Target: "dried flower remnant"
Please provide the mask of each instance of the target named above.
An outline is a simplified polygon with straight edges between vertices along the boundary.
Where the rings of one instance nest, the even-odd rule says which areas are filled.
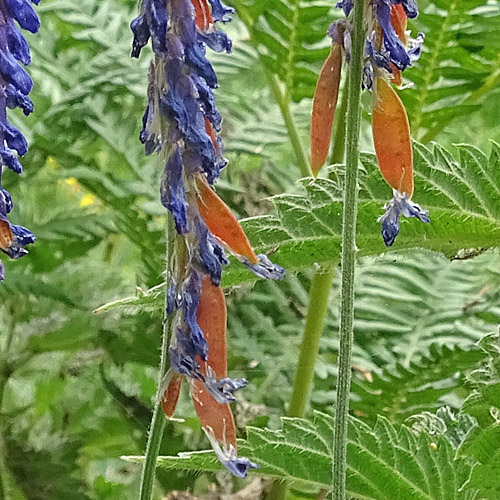
[[[34,235],[26,228],[11,224],[7,217],[14,206],[10,194],[1,186],[4,166],[18,174],[22,173],[22,167],[18,158],[25,155],[28,150],[27,141],[19,130],[8,122],[7,115],[7,109],[21,108],[26,117],[33,111],[33,103],[28,96],[33,86],[31,78],[21,65],[28,65],[31,60],[29,45],[17,27],[36,33],[40,25],[38,16],[30,3],[38,4],[39,0],[5,0],[0,0],[0,250],[15,260],[29,252],[23,247],[36,241]],[[4,266],[0,260],[0,281],[4,280]]]
[[[227,264],[225,248],[258,276],[274,279],[280,279],[285,271],[263,255],[256,255],[238,221],[211,186],[227,163],[223,155],[223,145],[220,135],[222,119],[216,106],[213,90],[218,84],[216,74],[206,56],[207,46],[218,52],[231,52],[231,42],[225,33],[216,28],[217,22],[229,22],[233,11],[216,0],[142,0],[141,15],[130,24],[134,34],[132,56],[137,57],[150,38],[155,56],[149,70],[148,104],[143,117],[143,128],[139,136],[148,154],[157,152],[166,165],[161,185],[161,202],[172,214],[178,235],[170,270],[167,298],[167,313],[172,315],[173,334],[169,351],[171,368],[161,385],[164,389],[162,405],[167,417],[173,416],[184,376],[189,380],[194,404],[203,427],[222,463],[235,475],[243,478],[255,464],[237,456],[235,425],[229,404],[235,400],[234,392],[247,384],[246,379],[228,379],[226,365],[226,304],[220,285],[223,265]]]
[[[372,130],[377,158],[382,175],[386,181],[393,189],[393,198],[386,207],[386,212],[378,219],[382,224],[382,236],[386,246],[392,246],[400,230],[400,216],[414,217],[423,222],[430,222],[427,212],[411,200],[413,193],[413,153],[407,114],[403,104],[392,85],[402,86],[402,72],[419,58],[424,35],[420,32],[415,40],[410,38],[407,29],[407,20],[418,16],[418,8],[415,0],[370,0],[366,5],[365,27],[366,33],[364,79],[364,87],[373,91],[372,118]],[[323,135],[321,141],[312,141],[312,150],[311,154],[313,171],[316,175],[326,159],[328,148],[327,137],[331,136],[331,130],[335,108],[321,111],[316,106],[318,100],[324,104],[336,103],[340,73],[340,62],[335,67],[339,74],[326,97],[322,95],[321,81],[325,78],[323,71],[320,75],[313,109],[312,132],[321,128],[318,124],[320,113],[327,114],[328,118],[321,121]],[[329,33],[333,40],[332,48],[342,46],[345,59],[349,62],[350,35],[350,25],[346,20],[342,20],[332,24]],[[348,17],[354,5],[353,0],[344,0],[337,4]],[[313,149],[320,143],[320,155]]]

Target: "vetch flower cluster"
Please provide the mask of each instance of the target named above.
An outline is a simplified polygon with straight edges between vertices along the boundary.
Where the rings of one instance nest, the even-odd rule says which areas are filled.
[[[386,246],[392,246],[400,230],[400,216],[414,217],[423,222],[430,222],[427,211],[411,200],[414,191],[413,176],[413,152],[407,114],[403,104],[392,85],[402,86],[402,72],[419,58],[424,35],[420,32],[415,40],[410,38],[407,29],[408,18],[416,18],[419,12],[415,0],[367,0],[365,10],[365,22],[366,34],[364,76],[363,81],[364,87],[373,91],[372,114],[372,129],[376,154],[382,176],[393,189],[393,198],[385,208],[386,212],[378,219],[382,225],[382,236]],[[326,161],[337,100],[343,54],[348,62],[350,55],[350,24],[346,19],[332,23],[328,33],[333,42],[331,52],[320,74],[314,99],[311,129],[311,167],[316,176]],[[343,0],[336,5],[349,17],[354,4],[354,0]]]
[[[223,265],[227,264],[225,249],[260,277],[277,280],[283,276],[284,270],[270,262],[266,255],[256,255],[236,218],[211,187],[227,163],[223,155],[223,145],[220,135],[222,118],[216,106],[213,90],[218,84],[214,69],[206,57],[206,46],[218,52],[231,52],[231,42],[225,33],[216,28],[216,23],[230,21],[233,10],[221,4],[220,0],[142,0],[141,13],[131,24],[134,37],[132,56],[137,57],[151,38],[154,57],[149,69],[148,102],[139,139],[145,144],[146,155],[157,152],[165,163],[165,170],[161,185],[161,202],[172,214],[178,235],[170,272],[167,295],[167,313],[173,316],[173,334],[169,353],[172,367],[163,381],[164,395],[161,403],[168,418],[173,416],[183,378],[187,377],[190,383],[193,402],[204,429],[222,463],[236,476],[244,478],[249,468],[258,467],[248,460],[237,456],[235,425],[229,403],[235,400],[234,392],[248,383],[243,379],[233,380],[227,377],[226,356],[226,304],[220,284]]]
[[[38,31],[40,23],[36,13],[31,4],[38,4],[41,0],[8,0],[0,0],[0,249],[11,258],[16,259],[21,257],[27,253],[25,246],[35,241],[34,235],[24,227],[11,224],[8,216],[14,206],[10,195],[2,186],[2,178],[5,167],[18,174],[22,173],[22,167],[19,161],[18,157],[26,154],[28,150],[27,142],[21,132],[7,120],[7,109],[21,108],[27,117],[33,110],[33,103],[28,96],[33,86],[30,76],[21,65],[28,65],[31,59],[29,47],[27,42],[19,30],[18,26],[33,33]],[[0,260],[0,282],[4,277],[4,267]]]

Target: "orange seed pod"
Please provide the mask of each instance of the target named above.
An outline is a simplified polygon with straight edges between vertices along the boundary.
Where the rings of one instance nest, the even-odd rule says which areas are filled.
[[[203,32],[207,31],[213,26],[214,22],[211,12],[210,6],[208,4],[207,0],[191,0],[195,10],[195,22],[197,27]]]
[[[167,379],[166,383],[168,384],[162,398],[161,402],[163,410],[165,414],[168,418],[172,418],[179,399],[183,376],[172,371],[167,372]]]
[[[209,357],[206,362],[198,358],[201,373],[206,377],[208,366],[213,371],[217,379],[226,378],[227,374],[226,329],[226,304],[222,289],[213,285],[209,277],[203,277],[202,286],[197,315],[197,321],[205,336],[209,351]],[[225,447],[231,445],[236,449],[236,433],[233,415],[229,403],[219,404],[206,389],[201,381],[193,380],[191,386],[191,392],[194,406],[204,429]]]
[[[313,101],[313,105],[311,125],[311,169],[315,178],[327,159],[338,96],[342,62],[342,50],[341,45],[333,42],[331,51],[322,68],[318,79]]]
[[[408,43],[406,32],[407,26],[407,16],[401,3],[396,5],[391,5],[391,23],[399,38],[405,47]],[[402,72],[391,63],[391,66],[393,73],[391,81],[394,84],[398,87],[402,85]]]
[[[252,264],[258,264],[258,259],[248,239],[236,217],[222,200],[201,176],[197,184],[199,191],[199,196],[197,200],[198,209],[202,218],[210,231],[213,235],[223,242],[224,245],[234,253],[244,257]]]
[[[403,104],[396,92],[389,83],[382,77],[377,77],[374,85],[372,126],[375,149],[381,173],[388,184],[401,193],[405,193],[411,198],[413,191],[413,155],[408,118]]]
[[[6,251],[10,248],[11,244],[12,244],[13,238],[12,232],[9,225],[7,221],[0,220],[0,249]]]
[[[215,150],[216,154],[219,154],[219,146],[217,141],[217,137],[213,126],[210,121],[206,117],[205,120],[205,130],[207,134],[210,138]]]
[[[391,5],[391,23],[403,45],[407,46],[408,42],[406,33],[407,27],[407,15],[401,3],[396,5]]]

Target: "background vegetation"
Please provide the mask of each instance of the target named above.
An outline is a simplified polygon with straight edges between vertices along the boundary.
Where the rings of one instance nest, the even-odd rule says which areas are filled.
[[[11,120],[32,142],[23,177],[5,176],[4,184],[18,202],[11,220],[31,228],[39,239],[26,258],[6,264],[6,279],[0,289],[0,498],[11,500],[136,499],[140,467],[119,457],[143,454],[156,382],[162,315],[161,291],[165,214],[158,197],[161,166],[153,157],[145,158],[138,137],[145,96],[149,54],[136,61],[129,58],[132,37],[128,25],[138,9],[134,0],[45,0],[38,7],[44,29],[32,37],[35,114],[26,119],[16,114]],[[500,482],[493,479],[500,465],[498,340],[494,336],[500,317],[500,157],[500,124],[497,111],[500,107],[500,6],[496,0],[421,0],[421,14],[412,27],[427,34],[422,60],[406,74],[415,87],[403,92],[416,140],[417,202],[431,210],[432,224],[427,227],[406,222],[394,250],[385,254],[376,218],[390,193],[374,166],[368,119],[362,131],[363,161],[355,332],[352,442],[350,446],[351,492],[364,498],[394,500],[382,483],[409,487],[407,499],[500,499]],[[227,272],[230,343],[229,371],[250,380],[235,409],[242,438],[249,424],[247,451],[260,459],[266,474],[295,479],[292,498],[313,498],[329,482],[328,443],[336,372],[339,287],[333,288],[308,411],[312,419],[280,422],[290,397],[315,263],[336,265],[339,253],[341,166],[334,166],[315,187],[301,179],[307,159],[290,139],[296,132],[305,146],[315,79],[328,48],[325,30],[338,13],[330,1],[233,0],[239,15],[227,28],[234,40],[234,55],[211,55],[221,80],[217,97],[224,119],[225,143],[230,164],[217,188],[236,213],[245,218],[251,240],[290,270],[285,281],[256,283],[235,263]],[[188,491],[209,498],[258,498],[263,484],[232,482],[225,473],[212,474],[215,463],[206,455],[166,461],[158,473],[157,498],[180,498],[171,490]],[[178,412],[186,421],[169,423],[161,451],[164,456],[208,447],[187,395],[183,394]],[[222,496],[246,487],[246,497]],[[125,297],[131,297],[94,313],[94,309]],[[283,473],[283,464],[296,464]],[[389,473],[404,470],[398,479]]]

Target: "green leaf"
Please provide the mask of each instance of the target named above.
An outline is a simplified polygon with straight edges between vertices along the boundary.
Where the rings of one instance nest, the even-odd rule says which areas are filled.
[[[475,389],[463,404],[462,411],[466,414],[474,416],[476,420],[476,424],[471,430],[459,448],[457,454],[463,457],[471,457],[477,462],[473,470],[470,481],[471,486],[480,490],[480,499],[497,500],[500,496],[500,478],[498,473],[500,467],[500,350],[499,335],[495,334],[488,337],[480,344],[489,357],[489,362],[487,366],[476,371],[471,377]]]
[[[433,344],[428,353],[418,360],[413,362],[407,367],[400,363],[385,369],[380,375],[376,373],[371,376],[373,380],[367,381],[355,380],[353,390],[357,397],[351,404],[351,408],[358,415],[373,417],[375,410],[390,419],[401,421],[424,410],[431,411],[438,409],[442,404],[442,398],[457,390],[463,383],[462,372],[473,368],[480,360],[484,359],[485,354],[478,349],[463,349],[459,347],[450,348]]]
[[[329,44],[326,34],[328,27],[332,21],[332,3],[319,0],[308,1],[300,0],[287,1],[281,0],[270,0],[266,2],[252,1],[249,5],[239,0],[232,0],[238,13],[243,19],[249,30],[253,40],[256,44],[260,58],[265,67],[273,74],[277,75],[285,85],[287,92],[294,101],[299,101],[304,98],[313,96],[316,84],[318,68],[327,56],[329,51]]]
[[[493,142],[491,157],[487,158],[484,154],[472,146],[464,145],[457,146],[460,158],[456,160],[445,150],[438,145],[426,146],[415,142],[415,159],[416,183],[414,199],[423,207],[430,211],[431,224],[424,224],[412,219],[402,220],[400,235],[391,251],[418,247],[438,251],[452,258],[463,248],[488,248],[500,245],[500,206],[497,201],[500,194],[500,178],[497,167],[500,161],[500,147]],[[242,222],[251,242],[261,252],[272,254],[272,259],[290,272],[309,267],[316,263],[329,264],[337,261],[340,253],[342,201],[343,197],[341,171],[337,169],[338,181],[322,178],[313,181],[308,178],[299,181],[300,189],[297,193],[279,195],[271,199],[276,208],[276,214],[252,218]],[[360,256],[379,254],[389,251],[383,244],[377,219],[383,212],[383,206],[391,197],[391,191],[381,178],[374,154],[364,154],[362,159],[366,174],[361,176],[361,185],[357,244]],[[224,283],[228,286],[253,279],[249,273],[243,271],[241,266],[231,266],[225,275]]]
[[[66,294],[59,288],[48,282],[36,275],[30,275],[27,273],[17,272],[9,269],[8,272],[9,279],[3,282],[0,288],[0,297],[8,297],[13,294],[28,297],[34,297],[38,299],[46,298],[73,308],[80,308],[81,306],[77,304]]]
[[[87,315],[83,316],[76,316],[72,318],[60,328],[55,331],[48,332],[41,335],[34,335],[29,337],[27,348],[32,351],[38,353],[56,351],[75,351],[87,348],[95,337],[97,333],[95,327],[89,323]]]
[[[365,500],[392,500],[396,498],[408,500],[462,500],[475,498],[466,488],[462,488],[470,475],[470,467],[464,459],[453,460],[453,447],[444,436],[431,437],[425,433],[419,434],[404,426],[393,427],[386,419],[381,417],[372,429],[355,418],[350,419],[349,430],[347,487],[352,498],[361,498]],[[294,418],[282,418],[282,429],[278,431],[249,427],[247,431],[247,440],[240,442],[240,454],[248,456],[262,465],[256,474],[284,479],[309,488],[330,489],[333,427],[333,418],[321,413],[315,413],[313,421]],[[178,457],[159,457],[158,465],[167,469],[212,471],[221,469],[212,452],[181,453]],[[125,457],[135,461],[141,457]]]
[[[420,3],[420,15],[411,25],[415,34],[418,30],[426,35],[422,56],[413,69],[409,68],[405,76],[416,85],[408,92],[401,93],[411,119],[412,129],[419,140],[428,141],[432,139],[455,119],[481,109],[480,105],[496,88],[500,80],[498,69],[500,46],[498,39],[494,34],[500,19],[500,7],[497,2],[486,2],[482,0],[432,0]]]

